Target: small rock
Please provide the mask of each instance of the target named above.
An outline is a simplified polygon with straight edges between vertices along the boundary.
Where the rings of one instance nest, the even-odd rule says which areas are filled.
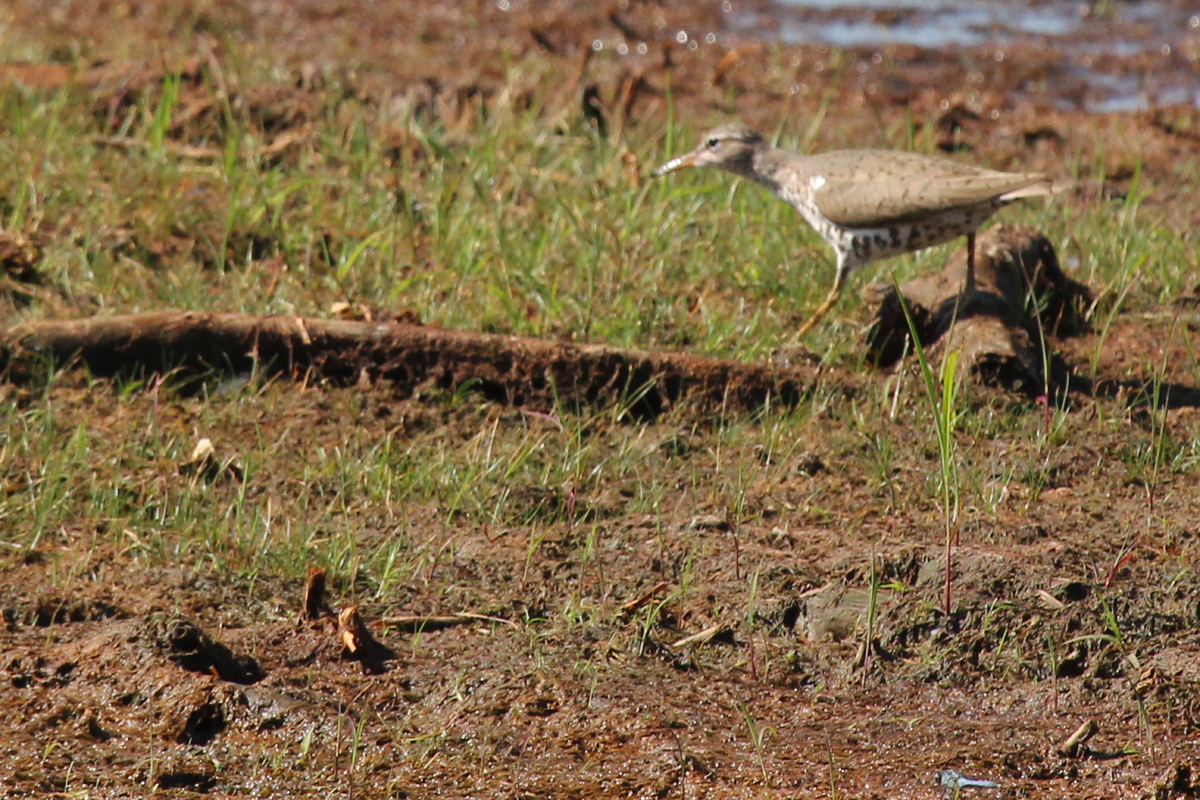
[[[714,530],[727,531],[731,529],[727,517],[715,515],[700,515],[692,518],[688,526],[690,530]]]

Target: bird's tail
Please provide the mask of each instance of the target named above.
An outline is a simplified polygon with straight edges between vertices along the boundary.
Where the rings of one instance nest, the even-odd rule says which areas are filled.
[[[1025,186],[1008,192],[1000,196],[999,200],[1005,203],[1016,200],[1026,198],[1055,195],[1074,188],[1077,181],[1065,178],[1053,178],[1044,176],[1030,175],[1031,182]]]

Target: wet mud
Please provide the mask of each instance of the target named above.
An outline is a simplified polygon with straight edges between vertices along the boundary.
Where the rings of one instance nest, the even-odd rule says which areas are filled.
[[[366,592],[352,554],[329,569],[328,610],[306,608],[304,581],[259,580],[252,568],[217,576],[170,549],[187,537],[170,531],[159,546],[84,518],[31,547],[5,549],[0,584],[1,767],[6,797],[293,796],[576,798],[941,797],[933,776],[947,766],[1000,783],[978,798],[1194,798],[1200,757],[1200,582],[1196,569],[1200,488],[1193,469],[1154,481],[1144,455],[1146,434],[1184,455],[1197,427],[1194,407],[1141,413],[1131,396],[1163,381],[1194,387],[1193,330],[1153,307],[1056,342],[1061,358],[1112,378],[1112,392],[1069,416],[1054,448],[1024,442],[1039,467],[1014,478],[994,510],[969,517],[949,568],[955,601],[945,612],[942,512],[933,501],[895,503],[887,488],[908,481],[918,498],[936,465],[917,422],[897,432],[906,453],[877,480],[863,438],[851,431],[843,387],[817,382],[815,424],[782,460],[762,450],[737,505],[696,484],[686,457],[722,451],[722,409],[673,407],[643,428],[675,490],[656,512],[633,511],[627,486],[516,486],[510,504],[522,515],[503,532],[447,515],[435,504],[404,511],[428,558],[384,603],[358,603]],[[292,159],[330,85],[384,108],[401,106],[461,133],[476,115],[533,89],[506,84],[505,60],[538,56],[562,92],[548,107],[584,115],[611,137],[647,138],[661,129],[669,107],[700,122],[733,115],[768,128],[787,118],[838,117],[836,140],[817,130],[814,146],[879,146],[883,126],[910,120],[948,152],[970,150],[989,163],[1047,169],[1076,158],[1105,166],[1081,190],[1084,199],[1121,204],[1130,192],[1144,193],[1143,209],[1180,230],[1200,225],[1194,182],[1181,180],[1179,166],[1200,158],[1200,112],[1188,105],[1098,115],[1028,92],[1064,71],[1059,55],[1033,45],[934,52],[903,44],[845,49],[766,42],[740,35],[719,4],[233,2],[45,3],[9,3],[9,35],[45,43],[60,61],[4,66],[0,80],[28,91],[86,91],[107,131],[97,147],[139,147],[120,135],[121,116],[158,83],[166,62],[183,75],[180,120],[169,145],[184,157],[210,158],[218,94],[254,109],[265,158]],[[561,419],[496,403],[462,403],[442,386],[403,397],[352,369],[339,385],[263,387],[225,431],[226,438],[295,436],[295,454],[343,444],[351,437],[463,443],[503,422],[561,434]],[[68,372],[48,387],[4,386],[19,408],[53,399],[61,427],[96,425],[118,442],[154,421],[176,437],[193,436],[196,412],[187,396],[163,405],[152,390],[117,403],[117,389]],[[303,465],[296,454],[243,477],[161,463],[129,491],[209,491],[224,498],[288,496]],[[248,62],[276,64],[282,78],[267,85],[213,87],[211,64],[234,54]],[[183,233],[162,242],[117,242],[161,261],[202,257],[201,235]],[[5,292],[27,297],[41,290],[24,276],[30,248],[4,239]],[[618,451],[635,422],[595,418],[585,433]],[[362,543],[398,535],[369,513],[349,519]],[[985,461],[995,444],[984,429],[963,434],[971,458]],[[971,402],[1010,415],[1008,395],[981,389]],[[397,158],[424,146],[399,126],[390,133]],[[216,542],[237,566],[253,564],[253,549]],[[1076,747],[1063,743],[1089,719],[1098,730]],[[233,231],[234,248],[255,249],[255,231]],[[224,36],[179,37],[179,31],[223,30]],[[1171,57],[1193,69],[1186,43]]]

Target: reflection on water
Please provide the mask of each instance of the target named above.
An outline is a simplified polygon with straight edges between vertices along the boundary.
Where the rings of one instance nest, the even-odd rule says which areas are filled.
[[[1113,2],[1105,6],[1112,9],[1099,14],[1093,5],[1076,1],[1048,0],[1031,5],[990,0],[807,0],[777,0],[782,39],[793,42],[822,42],[843,47],[891,42],[930,46],[942,44],[979,45],[1028,37],[1064,37],[1076,34],[1119,41],[1138,48],[1155,47],[1172,41],[1197,26],[1196,9],[1190,11],[1161,2]]]
[[[1030,3],[989,0],[776,0],[770,33],[789,43],[821,43],[845,48],[906,43],[924,48],[1006,46],[1022,43],[1049,46],[1073,62],[1068,74],[1090,88],[1083,106],[1096,111],[1134,110],[1155,105],[1178,103],[1200,105],[1200,65],[1196,60],[1200,47],[1200,0],[1143,0],[1136,2],[1085,3],[1078,0],[1034,0]],[[1110,64],[1107,72],[1093,68],[1093,60],[1102,56],[1117,59],[1144,58],[1137,70]],[[1145,55],[1163,54],[1152,88],[1140,73],[1146,71]],[[749,18],[744,18],[742,33],[763,34]],[[1189,56],[1181,59],[1164,58],[1182,46]]]
[[[1081,20],[1077,4],[1055,4],[1047,6],[1026,7],[967,0],[960,2],[867,0],[853,4],[838,0],[817,0],[810,2],[782,0],[781,6],[828,12],[850,9],[895,12],[887,15],[870,14],[860,19],[830,18],[810,23],[784,11],[781,16],[781,36],[785,41],[798,42],[820,41],[843,47],[888,43],[903,43],[926,47],[945,45],[981,45],[1009,35],[1014,31],[1045,36],[1063,36],[1079,30]]]

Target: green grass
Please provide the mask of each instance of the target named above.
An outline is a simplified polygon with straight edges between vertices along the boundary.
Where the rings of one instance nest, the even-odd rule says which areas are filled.
[[[1059,411],[1052,432],[1021,399],[985,393],[939,406],[911,374],[879,379],[855,399],[843,399],[829,377],[796,409],[698,419],[683,408],[651,425],[627,425],[611,410],[540,417],[481,403],[469,392],[402,404],[399,420],[387,396],[260,382],[193,398],[172,385],[83,383],[73,372],[52,374],[1,402],[6,425],[0,469],[9,491],[0,502],[10,554],[92,537],[140,564],[185,563],[251,584],[268,577],[299,578],[310,561],[325,563],[356,595],[386,604],[451,567],[467,538],[483,536],[521,551],[522,580],[533,581],[542,551],[567,537],[596,581],[575,580],[571,616],[586,618],[597,587],[612,602],[602,550],[616,520],[656,519],[663,553],[682,545],[662,571],[691,600],[704,557],[752,542],[765,531],[839,526],[862,539],[887,539],[883,520],[905,516],[924,531],[935,518],[970,542],[1005,542],[1011,515],[1037,515],[1044,491],[1069,481],[1081,439],[1121,434],[1117,459],[1158,494],[1155,520],[1183,519],[1171,502],[1173,481],[1194,485],[1197,463],[1193,425],[1155,406],[1141,429],[1108,405],[1086,419]],[[756,187],[709,171],[632,183],[627,147],[643,172],[691,143],[693,131],[645,123],[618,143],[599,139],[580,118],[552,125],[537,93],[527,108],[498,109],[453,132],[426,117],[403,117],[399,137],[374,108],[329,90],[312,119],[312,137],[278,158],[258,152],[270,140],[245,110],[222,108],[193,144],[217,148],[222,158],[184,158],[167,146],[185,88],[170,77],[162,90],[120,110],[118,132],[146,143],[144,148],[97,144],[103,129],[90,99],[74,89],[41,96],[7,89],[0,102],[0,214],[6,229],[36,235],[43,249],[42,269],[57,300],[10,308],[9,319],[180,308],[322,315],[339,299],[414,312],[431,325],[764,360],[789,338],[832,280],[831,256],[795,212]],[[1004,220],[1038,225],[1060,248],[1071,274],[1099,290],[1093,314],[1097,363],[1116,319],[1189,290],[1195,240],[1142,219],[1137,186],[1123,205],[1030,204],[1003,211]],[[835,312],[806,344],[847,369],[869,372],[857,354],[860,285],[937,269],[945,248],[894,261],[855,277]],[[220,458],[235,457],[246,480],[201,480],[177,471],[200,436],[212,437]],[[728,519],[732,529],[720,546],[699,537],[666,545],[669,530],[705,513]],[[796,466],[806,452],[819,453],[827,468],[814,478]],[[764,583],[729,603],[755,605],[771,589]],[[782,145],[801,147],[809,131],[784,128]],[[733,566],[741,582],[760,574],[750,560]]]
[[[450,135],[426,119],[402,120],[410,138],[397,157],[369,109],[329,96],[310,140],[284,159],[255,157],[251,120],[234,118],[203,142],[228,151],[225,161],[186,159],[163,150],[164,116],[179,103],[177,81],[166,80],[163,96],[126,111],[130,136],[147,141],[147,149],[100,147],[90,139],[101,132],[79,94],[68,90],[46,98],[7,92],[0,117],[11,121],[0,138],[0,154],[15,167],[0,177],[7,229],[50,231],[42,268],[78,309],[118,311],[168,307],[321,314],[337,299],[414,310],[426,321],[450,327],[694,351],[749,360],[765,359],[788,335],[833,279],[830,253],[793,211],[758,188],[717,173],[681,174],[632,186],[617,148],[578,124],[549,129],[539,108],[480,121],[464,135]],[[1069,209],[1031,205],[1004,211],[1005,220],[1036,222],[1054,239],[1088,254],[1074,274],[1100,289],[1098,320],[1122,308],[1129,286],[1151,281],[1161,300],[1183,289],[1193,242],[1136,221],[1136,203],[1123,208]],[[857,316],[857,289],[866,281],[934,269],[945,256],[945,248],[892,262],[857,276],[828,324],[807,344],[846,357],[857,332],[839,320]],[[663,128],[650,125],[632,132],[630,146],[644,170],[665,158]],[[674,135],[679,146],[691,146],[691,130]],[[280,258],[287,269],[268,280],[262,267],[278,271]],[[782,144],[798,146],[797,136],[785,133]]]
[[[54,608],[100,596],[135,618],[150,604],[196,616],[213,636],[262,656],[278,686],[314,706],[303,731],[257,732],[270,745],[240,753],[240,731],[201,753],[231,793],[277,783],[376,797],[436,784],[450,793],[571,793],[556,775],[598,776],[585,793],[647,793],[624,780],[633,754],[678,759],[676,795],[740,786],[794,794],[828,763],[830,793],[853,797],[881,757],[916,773],[944,742],[963,732],[965,763],[1042,746],[1080,715],[1106,715],[1105,742],[1128,742],[1141,754],[1183,742],[1194,725],[1194,686],[1163,672],[1161,692],[1138,684],[1161,650],[1186,647],[1200,590],[1194,497],[1200,496],[1197,415],[1166,409],[1158,392],[1144,408],[1078,396],[1045,419],[1025,398],[921,375],[918,363],[885,375],[862,363],[860,287],[941,269],[948,247],[866,268],[806,344],[831,365],[797,407],[708,414],[681,405],[651,422],[631,421],[620,406],[523,410],[487,402],[468,388],[398,398],[393,386],[341,387],[256,374],[207,376],[202,384],[135,374],[102,381],[69,364],[42,364],[34,380],[0,383],[0,591],[16,661],[55,666],[101,644],[104,628],[29,630],[21,615],[44,601]],[[507,62],[512,93],[460,119],[361,97],[336,83],[296,99],[309,134],[279,154],[254,102],[219,102],[181,131],[172,124],[199,96],[190,78],[170,73],[160,87],[98,102],[78,88],[46,93],[0,90],[0,226],[38,241],[45,290],[23,305],[0,294],[4,321],[176,308],[324,315],[341,300],[450,327],[768,361],[829,289],[833,259],[795,212],[754,185],[706,171],[648,180],[649,169],[692,144],[696,131],[649,115],[605,141],[555,91],[562,78],[533,56]],[[1197,385],[1193,311],[1170,305],[1194,284],[1195,236],[1157,224],[1137,182],[1124,200],[1017,205],[1000,216],[1046,232],[1070,275],[1097,289],[1092,336],[1075,352],[1082,371]],[[54,690],[19,707],[21,736],[52,715],[26,771],[67,769],[71,780],[38,788],[101,795],[127,773],[150,784],[175,754],[161,718],[150,712],[149,738],[114,706],[99,706],[102,724],[121,731],[113,747],[143,760],[135,771],[109,759],[85,775],[94,742],[65,714],[77,700]],[[306,568],[327,567],[332,605],[362,602],[365,618],[472,610],[509,621],[418,635],[382,634],[400,655],[383,677],[304,652],[329,634],[294,624]],[[798,609],[811,588],[868,590],[867,610],[845,642],[810,641]],[[830,88],[817,115],[796,103],[770,133],[795,150],[846,145]],[[935,127],[897,112],[880,121],[877,145],[934,149]],[[182,466],[202,436],[242,473],[194,474]],[[945,613],[941,570],[924,574],[954,532],[955,604]],[[908,720],[864,722],[862,709],[922,696]],[[222,70],[242,88],[269,80],[221,47]],[[1174,353],[1137,352],[1123,329],[1134,322]],[[683,653],[670,643],[719,623],[729,634]],[[1169,767],[1135,755],[1121,769],[1159,776]],[[1103,174],[1103,152],[1074,166],[1083,177]],[[778,90],[801,78],[779,55]],[[4,41],[9,56],[39,57],[31,44]],[[829,74],[854,68],[848,55],[828,58]],[[848,396],[838,380],[860,372],[862,389]],[[563,706],[552,716],[533,716],[540,698]],[[621,605],[666,584],[630,614]],[[994,710],[1019,723],[995,733]],[[181,156],[182,141],[212,155]],[[863,642],[869,670],[853,663]],[[1063,602],[1039,603],[1038,588]]]

